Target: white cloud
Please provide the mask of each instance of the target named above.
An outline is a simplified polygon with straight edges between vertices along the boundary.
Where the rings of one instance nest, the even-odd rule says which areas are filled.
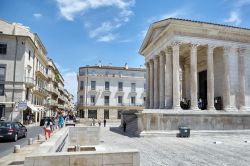
[[[224,22],[229,23],[231,23],[238,26],[240,23],[241,25],[242,19],[241,17],[242,13],[242,8],[246,6],[250,5],[250,0],[237,0],[233,5],[233,9],[231,10],[228,18],[224,19]]]
[[[74,21],[74,20],[77,16],[81,14],[85,14],[88,11],[100,8],[109,7],[114,7],[118,9],[118,13],[116,14],[108,20],[105,21],[99,20],[100,24],[97,25],[90,22],[85,23],[84,26],[89,32],[89,36],[92,38],[96,39],[98,41],[102,41],[106,42],[111,41],[115,39],[117,35],[116,34],[115,36],[113,31],[117,29],[121,26],[128,22],[133,14],[131,7],[135,4],[135,0],[56,0],[58,6],[62,17],[69,21]]]
[[[120,15],[123,17],[127,17],[131,15],[132,11],[130,11],[130,7],[134,5],[134,0],[56,0],[62,16],[66,19],[70,21],[73,21],[76,15],[80,13],[83,13],[90,9],[97,9],[97,8],[113,6],[119,8],[117,9],[121,9]]]
[[[240,13],[236,11],[231,11],[229,18],[225,19],[224,22],[228,23],[232,23],[236,25],[239,25],[242,21],[240,17]]]
[[[111,33],[103,36],[98,37],[97,41],[102,42],[109,42],[115,40],[117,37],[117,35]]]
[[[43,15],[40,13],[34,13],[33,16],[37,19],[41,18]]]

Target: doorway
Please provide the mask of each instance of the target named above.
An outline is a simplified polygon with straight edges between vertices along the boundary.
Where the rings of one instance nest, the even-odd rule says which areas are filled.
[[[201,109],[204,109],[202,110],[206,109],[207,103],[207,72],[206,70],[204,71],[199,72],[199,96],[199,97],[197,98],[202,99],[203,105],[202,103]]]

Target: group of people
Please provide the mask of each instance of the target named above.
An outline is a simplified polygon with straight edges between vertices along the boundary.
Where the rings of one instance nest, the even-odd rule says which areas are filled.
[[[91,126],[95,126],[95,119],[93,117],[92,120]],[[102,120],[98,119],[98,124],[100,128],[101,125],[101,121]],[[104,127],[106,127],[106,119],[103,120]]]
[[[51,118],[45,119],[44,125],[43,128],[44,126],[45,137],[46,141],[49,137],[50,139],[51,133],[51,132],[55,130],[55,128],[59,128],[60,129],[64,127],[65,121],[64,117],[61,115],[57,117],[58,120],[54,119],[56,118]],[[56,122],[57,121],[59,122]]]

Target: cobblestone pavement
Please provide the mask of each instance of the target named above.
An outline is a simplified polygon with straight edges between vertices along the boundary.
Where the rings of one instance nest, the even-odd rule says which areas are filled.
[[[140,152],[140,160],[142,166],[161,166],[170,165],[176,166],[195,165],[199,166],[203,165],[210,166],[226,166],[230,165],[235,166],[250,166],[250,133],[240,134],[227,134],[217,133],[203,134],[201,135],[197,134],[193,135],[189,138],[177,138],[173,136],[157,137],[132,137],[128,135],[125,135],[117,130],[117,128],[111,127],[111,131],[109,127],[101,127],[101,144],[109,147],[113,149],[117,147],[122,148],[129,148],[138,149]]]

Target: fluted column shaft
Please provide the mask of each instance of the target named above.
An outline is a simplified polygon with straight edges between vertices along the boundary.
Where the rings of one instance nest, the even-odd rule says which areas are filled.
[[[149,63],[146,63],[146,70],[147,74],[146,83],[146,108],[148,109],[150,106],[150,67]]]
[[[165,57],[164,53],[161,52],[159,59],[160,61],[160,76],[159,80],[160,80],[159,88],[160,104],[159,108],[162,109],[165,107]]]
[[[179,71],[179,55],[180,57],[179,53],[180,45],[179,43],[173,43],[172,47],[173,51],[173,58],[172,56],[173,64],[173,109],[177,109],[176,110],[180,109],[180,81],[179,74],[180,76]]]
[[[213,56],[214,46],[212,46],[208,45],[207,54],[207,109],[210,110],[215,110],[214,103],[214,69]]]
[[[199,45],[193,44],[191,46],[190,63],[190,67],[191,81],[192,82],[191,85],[191,109],[194,110],[198,110],[197,93],[197,86],[198,88],[197,83],[197,46]]]
[[[165,104],[167,109],[171,109],[173,104],[173,75],[172,58],[172,52],[167,49],[169,48],[166,48],[165,53],[166,70],[165,75],[165,101],[166,99]]]
[[[152,60],[149,62],[150,78],[149,83],[150,95],[149,100],[150,98],[149,108],[152,108],[150,109],[154,108],[154,64]]]
[[[239,78],[239,85],[240,101],[240,110],[243,111],[250,111],[250,108],[246,106],[246,94],[245,89],[246,91],[245,78],[245,57],[246,49],[242,48],[241,47],[238,51],[239,55],[238,58]]]
[[[154,63],[154,108],[157,109],[159,108],[159,69],[158,71],[159,67],[159,60],[158,55],[156,58],[155,56]]]
[[[234,111],[236,110],[235,103],[235,94],[231,98],[231,94],[232,88],[231,90],[230,73],[230,66],[229,61],[230,55],[232,56],[234,56],[235,55],[231,55],[235,53],[235,48],[228,47],[224,47],[223,59],[224,65],[224,71],[223,88],[223,98],[224,110],[229,111]]]

